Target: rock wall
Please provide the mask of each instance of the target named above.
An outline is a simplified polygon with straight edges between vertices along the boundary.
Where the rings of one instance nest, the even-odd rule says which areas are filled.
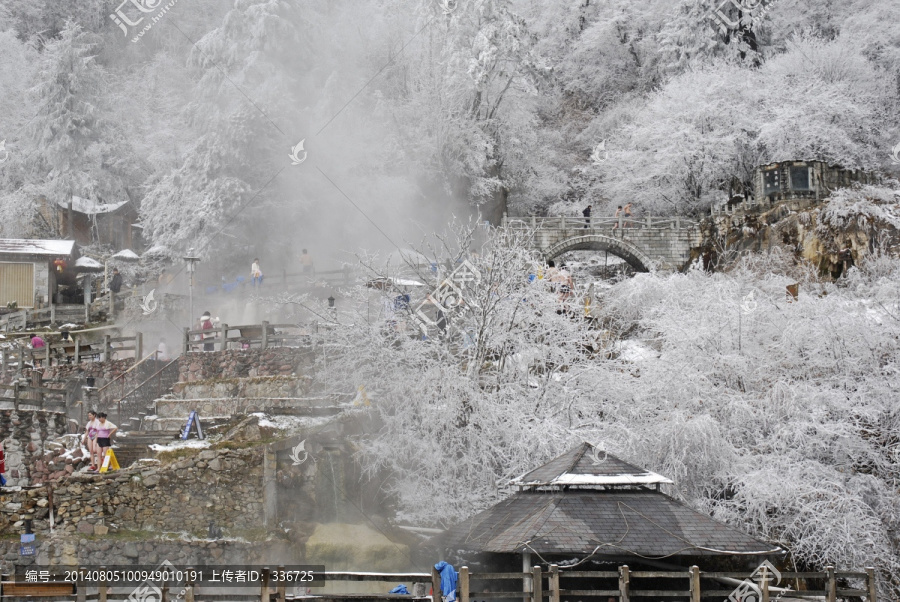
[[[36,544],[36,555],[32,557],[21,557],[18,553],[19,541],[0,541],[0,571],[7,575],[15,571],[15,566],[27,566],[34,564],[42,566],[79,566],[92,569],[102,566],[135,565],[150,569],[166,560],[178,567],[205,565],[222,565],[237,566],[250,564],[276,566],[281,565],[300,564],[303,559],[297,558],[288,541],[278,540],[252,543],[231,539],[208,540],[160,539],[149,541],[121,541],[114,537],[94,538],[78,538],[54,536],[47,539],[38,534]]]
[[[108,529],[124,529],[202,533],[207,529],[210,522],[233,529],[259,528],[264,526],[262,448],[237,450],[206,450],[163,467],[154,464],[140,463],[126,469],[106,474],[74,473],[54,486],[52,494],[56,517],[56,530],[62,533],[92,535],[104,535]],[[49,531],[49,499],[47,486],[34,489],[4,492],[0,496],[0,533],[18,533],[27,517],[33,519],[36,533]]]
[[[52,472],[58,475],[67,471],[65,465],[49,465],[44,460],[46,450],[44,442],[51,438],[58,437],[67,433],[67,419],[65,414],[40,410],[0,410],[0,435],[5,455],[7,487],[23,486],[45,481]]]
[[[300,373],[311,366],[314,358],[313,351],[309,348],[276,347],[267,349],[239,349],[211,352],[189,352],[179,357],[179,381],[186,382],[213,379],[223,379],[268,376],[290,375]]]

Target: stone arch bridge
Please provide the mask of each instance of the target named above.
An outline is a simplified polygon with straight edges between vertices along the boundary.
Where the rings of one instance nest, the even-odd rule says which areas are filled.
[[[691,260],[691,250],[700,246],[702,241],[699,223],[678,217],[604,218],[600,217],[582,218],[560,217],[509,217],[504,214],[501,224],[504,228],[517,229],[532,233],[531,248],[541,253],[546,261],[570,251],[579,250],[606,251],[623,259],[637,271],[673,271],[683,269]]]

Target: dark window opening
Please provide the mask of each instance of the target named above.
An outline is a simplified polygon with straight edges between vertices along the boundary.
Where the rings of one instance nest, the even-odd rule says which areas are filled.
[[[803,191],[812,189],[810,179],[809,168],[805,166],[798,167],[790,167],[790,174],[791,190],[799,190]]]

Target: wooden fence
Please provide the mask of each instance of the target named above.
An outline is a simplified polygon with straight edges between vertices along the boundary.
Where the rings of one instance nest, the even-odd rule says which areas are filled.
[[[4,377],[13,372],[20,373],[24,367],[48,366],[52,363],[80,363],[84,361],[97,361],[102,358],[109,359],[113,354],[133,352],[134,357],[139,358],[143,355],[143,346],[142,333],[137,332],[132,336],[113,337],[105,334],[102,339],[88,342],[84,341],[77,337],[69,341],[47,344],[43,348],[35,349],[24,347],[0,350],[0,377]]]
[[[782,596],[835,602],[840,599],[864,599],[868,602],[877,602],[874,568],[863,571],[837,571],[831,566],[820,572],[785,572],[769,576],[763,567],[754,581],[748,572],[706,572],[693,565],[688,571],[661,570],[633,571],[627,566],[620,566],[617,571],[569,571],[552,564],[547,571],[536,565],[529,573],[472,573],[465,565],[459,571],[457,589],[459,602],[504,599],[519,602],[559,602],[564,599],[603,598],[624,602],[640,598],[662,598],[698,602],[704,599],[774,602]],[[326,582],[366,581],[383,582],[385,593],[399,583],[407,584],[412,595],[355,593],[344,594],[317,592],[316,588],[290,593],[284,583],[271,584],[271,570],[263,567],[256,593],[204,593],[204,583],[157,583],[156,599],[165,602],[177,599],[187,602],[279,602],[311,598],[339,602],[374,600],[440,600],[440,573],[379,573],[323,572],[315,575]],[[0,593],[5,600],[25,596],[53,596],[57,600],[110,602],[130,599],[135,588],[122,588],[124,592],[110,592],[107,587],[115,583],[92,583],[98,592],[88,594],[85,586],[72,587],[74,594],[61,596],[60,591],[65,589],[65,583],[16,583],[4,579]],[[588,579],[594,582],[611,582],[617,585],[609,589],[577,589],[571,581]],[[415,583],[424,583],[435,595],[415,591]],[[854,580],[864,585],[861,589],[848,588],[845,584]],[[824,583],[824,589],[809,589],[808,583]],[[503,586],[502,592],[493,588]],[[668,587],[659,586],[664,581]]]
[[[202,330],[191,330],[184,327],[182,342],[182,353],[194,351],[220,351],[228,349],[281,347],[290,346],[308,346],[321,329],[328,329],[328,324],[272,324],[264,321],[258,324],[231,326],[227,324],[222,324],[212,329]]]

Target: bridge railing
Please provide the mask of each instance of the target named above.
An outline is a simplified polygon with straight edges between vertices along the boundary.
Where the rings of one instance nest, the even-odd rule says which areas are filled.
[[[501,223],[502,227],[527,230],[545,230],[549,229],[560,230],[599,229],[609,230],[618,229],[688,229],[696,226],[698,222],[675,216],[668,217],[652,216],[637,217],[633,216],[607,217],[539,217],[535,216],[509,217],[504,214]]]

